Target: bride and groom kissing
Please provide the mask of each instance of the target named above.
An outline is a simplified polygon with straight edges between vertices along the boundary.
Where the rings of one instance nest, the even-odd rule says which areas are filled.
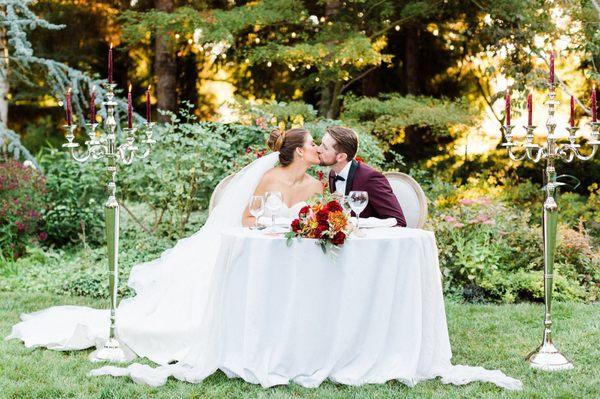
[[[220,301],[228,271],[222,262],[226,254],[221,253],[222,234],[229,229],[236,229],[255,222],[248,212],[248,200],[254,195],[261,195],[269,191],[280,191],[285,205],[283,211],[294,217],[309,198],[321,194],[324,188],[321,182],[306,173],[313,165],[331,166],[329,190],[347,195],[351,190],[368,191],[369,204],[361,215],[380,218],[395,218],[399,226],[406,226],[402,210],[385,177],[368,166],[354,160],[358,147],[358,137],[352,129],[336,126],[328,128],[320,145],[316,145],[310,133],[303,129],[291,129],[285,132],[274,131],[269,135],[268,146],[275,151],[253,161],[233,176],[201,229],[192,235],[179,241],[173,248],[167,250],[157,259],[133,266],[129,275],[128,286],[135,290],[135,296],[121,300],[116,312],[116,335],[128,358],[145,357],[161,366],[155,368],[135,362],[126,368],[108,366],[91,371],[90,375],[130,376],[136,381],[155,386],[164,384],[168,376],[191,382],[200,382],[222,366],[220,347]],[[30,314],[24,314],[6,339],[21,339],[27,347],[45,347],[55,350],[80,350],[95,346],[101,349],[107,340],[110,315],[107,311],[81,306],[55,306]]]
[[[346,196],[352,191],[364,191],[368,193],[368,205],[361,213],[361,217],[394,218],[397,226],[406,227],[405,217],[388,181],[384,175],[365,164],[355,159],[358,149],[358,135],[351,129],[340,126],[332,126],[327,128],[320,145],[315,143],[310,132],[301,128],[296,128],[285,131],[275,130],[271,132],[267,142],[270,149],[278,154],[279,165],[266,172],[255,189],[254,195],[259,196],[269,192],[282,192],[283,206],[277,216],[296,217],[298,212],[306,203],[309,198],[323,193],[324,188],[320,181],[307,174],[308,169],[316,165],[331,167],[328,182],[328,189],[333,193],[340,196]],[[243,217],[243,225],[249,226],[254,224],[254,218],[246,207]]]

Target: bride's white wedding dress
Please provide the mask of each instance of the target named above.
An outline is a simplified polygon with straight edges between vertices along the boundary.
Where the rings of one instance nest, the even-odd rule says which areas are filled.
[[[164,252],[159,259],[135,266],[130,273],[128,284],[137,294],[133,297],[122,300],[117,310],[117,334],[121,343],[132,352],[132,356],[146,357],[161,366],[155,367],[135,363],[125,368],[108,366],[91,371],[90,375],[130,376],[134,381],[154,386],[163,385],[169,376],[185,381],[198,383],[221,367],[219,347],[219,328],[215,304],[224,275],[215,266],[220,244],[220,233],[225,229],[241,225],[241,217],[247,202],[263,175],[277,163],[278,153],[272,153],[255,161],[246,167],[233,178],[202,229],[190,237],[180,240],[175,247]],[[21,322],[15,325],[7,339],[21,339],[27,347],[45,347],[56,350],[78,350],[102,345],[108,336],[109,312],[80,306],[56,306],[34,313],[21,315]],[[521,382],[498,372],[477,367],[453,366],[449,363],[432,365],[444,383],[464,384],[473,381],[488,381],[509,389],[521,389]],[[305,203],[299,203],[282,209],[278,216],[294,217]],[[419,381],[418,375],[410,376],[400,375],[396,377],[403,381]],[[291,382],[301,376],[286,376]],[[355,380],[367,383],[359,374]]]

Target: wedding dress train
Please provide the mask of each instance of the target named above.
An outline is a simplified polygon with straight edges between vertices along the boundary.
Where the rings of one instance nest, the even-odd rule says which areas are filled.
[[[117,334],[121,343],[135,356],[145,357],[161,366],[155,367],[135,363],[126,367],[105,366],[91,371],[90,375],[130,376],[134,381],[154,386],[164,385],[169,376],[196,384],[222,367],[219,343],[220,326],[216,303],[224,276],[215,266],[220,244],[220,232],[227,228],[241,225],[241,216],[247,201],[264,174],[276,164],[279,153],[272,153],[253,162],[237,174],[226,188],[221,201],[214,209],[203,228],[193,235],[178,242],[175,247],[164,252],[159,259],[133,267],[127,284],[137,293],[134,297],[121,300],[117,310]],[[102,345],[108,336],[109,311],[79,306],[56,306],[38,312],[21,315],[21,322],[15,325],[7,339],[21,339],[27,347],[44,347],[55,350],[79,350]],[[444,383],[462,384],[474,381],[487,381],[508,389],[521,389],[521,382],[498,371],[486,370],[479,367],[451,366],[449,355],[446,360],[427,365],[426,370],[416,368],[412,373],[392,376],[410,385],[427,378],[441,377]],[[318,386],[328,375],[312,380],[303,376],[281,376],[280,381],[294,381],[308,387]],[[358,375],[350,380],[337,382],[354,385],[381,382],[391,378],[370,380]],[[283,210],[289,216],[296,215],[302,203]],[[265,381],[251,380],[264,386],[273,385]]]

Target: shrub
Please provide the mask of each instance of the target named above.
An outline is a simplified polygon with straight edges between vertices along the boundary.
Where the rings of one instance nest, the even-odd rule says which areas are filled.
[[[44,202],[45,184],[43,176],[37,171],[13,159],[1,159],[0,164],[0,254],[2,258],[15,259],[24,254],[27,243],[32,240],[45,240],[47,235],[42,229],[41,214]]]
[[[83,233],[85,232],[87,243],[100,243],[104,241],[103,225],[104,227],[103,204],[107,197],[105,191],[106,175],[103,162],[93,162],[82,164],[73,161],[66,152],[53,149],[45,149],[39,157],[39,163],[45,173],[47,190],[45,211],[43,215],[48,235],[48,242],[58,245],[63,245],[83,239]]]

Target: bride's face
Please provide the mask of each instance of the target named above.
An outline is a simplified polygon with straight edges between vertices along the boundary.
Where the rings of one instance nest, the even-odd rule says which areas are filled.
[[[312,136],[308,133],[305,137],[305,139],[303,147],[297,150],[302,151],[301,155],[304,161],[312,165],[315,165],[320,163],[318,152],[318,147],[315,143]]]

